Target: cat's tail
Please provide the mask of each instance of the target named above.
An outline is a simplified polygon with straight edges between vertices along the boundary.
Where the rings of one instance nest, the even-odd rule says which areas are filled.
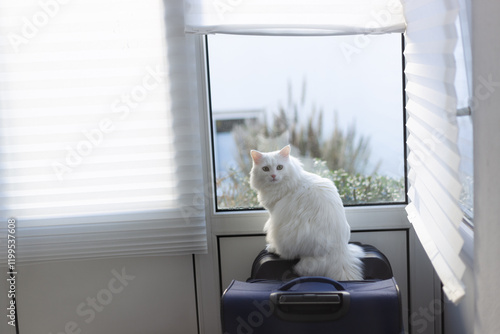
[[[363,280],[363,276],[364,268],[363,264],[362,259],[365,255],[364,249],[358,245],[349,243],[348,246],[348,255],[346,256],[346,260],[343,264],[344,271],[346,276],[343,280]]]
[[[341,252],[320,257],[302,257],[295,267],[294,270],[301,276],[325,276],[339,281],[354,280],[363,280],[363,263],[361,259],[363,258],[365,254],[362,248],[355,244],[348,244],[346,248]]]

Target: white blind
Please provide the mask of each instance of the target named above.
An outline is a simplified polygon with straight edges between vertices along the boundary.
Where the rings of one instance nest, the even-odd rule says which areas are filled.
[[[461,187],[459,176],[460,156],[457,146],[458,130],[456,118],[457,102],[455,87],[456,64],[455,59],[455,49],[457,41],[456,21],[458,13],[458,0],[426,0],[424,1],[408,1],[404,4],[407,23],[405,55],[407,83],[406,90],[408,97],[407,108],[408,116],[407,127],[409,132],[408,145],[410,151],[408,162],[410,167],[409,178],[410,187],[409,192],[410,203],[407,207],[408,216],[433,265],[443,284],[445,293],[451,301],[456,302],[465,294],[461,278],[466,268],[459,255],[463,241],[458,231],[463,215],[459,202]]]
[[[185,0],[186,32],[204,34],[221,33],[267,35],[338,35],[375,33],[404,32],[405,24],[402,6],[400,0],[234,0],[230,1],[208,0]]]
[[[17,220],[17,261],[21,262],[134,255],[181,254],[206,252],[206,239],[202,177],[198,112],[195,103],[196,82],[194,54],[194,43],[184,35],[183,1],[139,0],[120,1],[112,0],[35,1],[25,0],[0,0],[0,231],[5,236],[8,218]]]

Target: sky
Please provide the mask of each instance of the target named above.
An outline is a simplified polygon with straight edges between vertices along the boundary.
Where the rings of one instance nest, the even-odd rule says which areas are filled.
[[[299,102],[304,79],[307,83],[306,111],[311,110],[313,105],[324,112],[324,134],[331,127],[335,110],[342,126],[346,127],[355,122],[358,132],[370,137],[373,164],[380,160],[382,164],[379,173],[395,177],[403,176],[403,100],[402,75],[401,34],[384,35],[319,37],[291,37],[216,35],[209,36],[208,42],[212,105],[214,113],[259,109],[270,115],[277,112],[280,104],[285,105],[288,99],[288,86],[291,82],[295,102]],[[300,118],[306,120],[308,115],[301,115]]]

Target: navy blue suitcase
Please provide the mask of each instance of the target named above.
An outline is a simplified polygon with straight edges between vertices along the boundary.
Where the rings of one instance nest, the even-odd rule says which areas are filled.
[[[321,334],[325,333],[346,334],[403,334],[401,307],[398,287],[394,279],[337,282],[328,278],[307,276],[296,278],[287,282],[263,280],[244,282],[234,280],[225,291],[222,297],[221,310],[222,316],[223,334],[297,334]]]

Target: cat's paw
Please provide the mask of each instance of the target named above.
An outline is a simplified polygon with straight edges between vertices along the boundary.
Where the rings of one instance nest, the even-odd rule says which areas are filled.
[[[267,252],[272,253],[277,253],[276,249],[273,245],[269,244],[267,244],[266,249]]]

